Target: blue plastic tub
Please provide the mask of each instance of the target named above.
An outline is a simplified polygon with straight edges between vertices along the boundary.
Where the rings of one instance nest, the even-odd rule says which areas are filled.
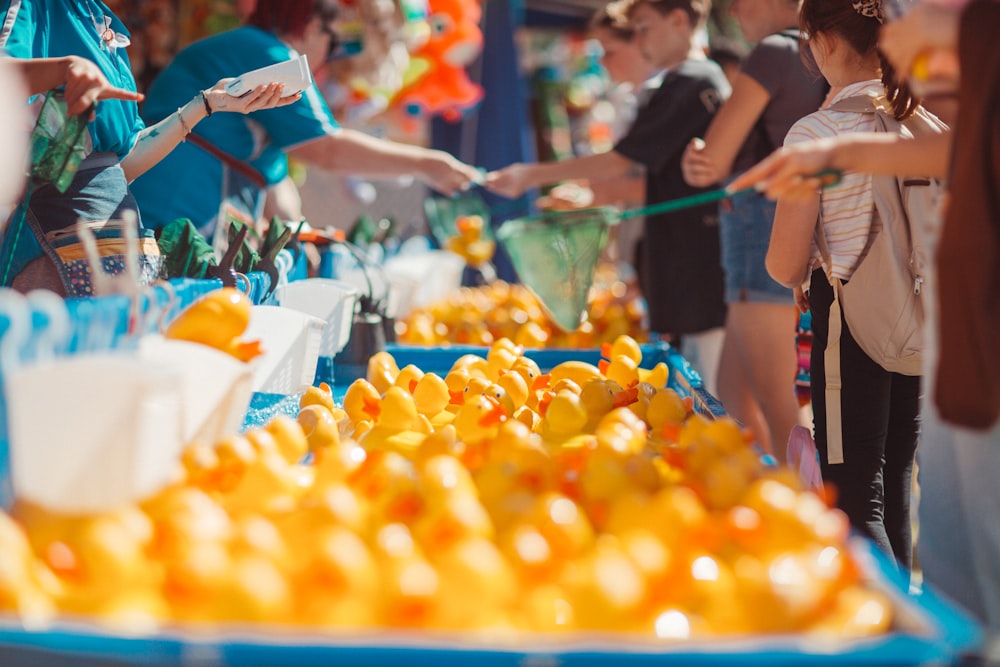
[[[962,655],[978,650],[981,640],[979,628],[967,616],[929,592],[917,597],[907,596],[891,565],[867,541],[859,540],[857,544],[871,580],[897,599],[897,616],[904,618],[906,627],[881,637],[862,640],[823,641],[792,635],[782,635],[672,642],[644,641],[607,635],[524,636],[517,642],[428,633],[355,632],[350,634],[296,634],[290,629],[242,626],[213,635],[184,633],[182,629],[144,637],[121,637],[83,623],[59,625],[44,631],[26,631],[10,619],[0,621],[0,665],[65,665],[69,664],[167,666],[249,666],[272,667],[411,665],[433,667],[587,667],[605,666],[640,667],[655,665],[717,667],[897,666],[958,664]]]

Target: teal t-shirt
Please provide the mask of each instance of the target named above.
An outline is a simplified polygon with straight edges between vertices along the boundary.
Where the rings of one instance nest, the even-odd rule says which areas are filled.
[[[101,0],[0,0],[3,20],[0,24],[0,47],[16,58],[44,58],[77,55],[96,63],[110,83],[118,87],[135,91],[136,87],[126,50],[120,46],[130,36],[125,27]],[[95,119],[89,125],[92,150],[96,152],[114,152],[121,158],[128,154],[144,125],[134,101],[104,100],[97,103]],[[118,37],[109,43],[101,37],[109,28]]]
[[[220,150],[252,167],[268,185],[281,181],[288,173],[285,150],[336,131],[339,125],[314,84],[303,93],[302,99],[292,105],[246,114],[218,112],[200,122],[193,132]],[[151,125],[172,114],[201,90],[210,87],[221,79],[296,57],[296,53],[273,34],[254,27],[242,27],[200,40],[183,49],[152,83],[142,110],[144,120]],[[163,160],[132,184],[146,226],[160,227],[179,217],[190,218],[203,233],[210,231],[211,223],[219,212],[223,173],[222,164],[218,158],[189,141],[181,144]]]

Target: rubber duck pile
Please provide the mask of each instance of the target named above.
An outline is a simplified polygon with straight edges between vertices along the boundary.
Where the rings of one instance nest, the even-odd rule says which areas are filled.
[[[586,320],[575,331],[566,332],[557,327],[545,313],[536,296],[525,286],[498,281],[485,286],[461,288],[446,299],[415,310],[397,322],[397,335],[399,342],[412,345],[431,346],[449,343],[488,346],[505,337],[526,348],[595,348],[622,335],[628,335],[642,342],[648,338],[644,323],[645,305],[638,296],[629,296],[624,282],[603,276],[600,271],[591,290]]]
[[[280,417],[261,428],[214,443],[192,443],[183,454],[173,484],[141,503],[102,515],[65,517],[22,503],[0,518],[0,606],[36,623],[59,614],[82,614],[133,632],[185,620],[200,628],[231,620],[328,629],[368,627],[459,630],[529,641],[536,632],[604,631],[666,641],[721,635],[802,632],[854,638],[886,632],[892,625],[892,607],[887,596],[867,586],[847,542],[847,519],[823,499],[801,489],[791,471],[764,467],[746,432],[729,419],[708,420],[669,387],[667,366],[643,369],[639,344],[625,335],[604,347],[601,365],[567,361],[545,373],[510,339],[497,340],[484,356],[461,356],[443,377],[397,361],[385,352],[371,357],[367,377],[351,384],[339,406],[326,385],[304,392],[297,418]]]

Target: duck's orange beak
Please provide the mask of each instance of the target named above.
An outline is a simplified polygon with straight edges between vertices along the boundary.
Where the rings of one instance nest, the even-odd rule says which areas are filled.
[[[374,421],[380,415],[381,409],[380,401],[371,397],[365,396],[363,399],[363,406],[362,411],[371,416]]]
[[[545,389],[549,387],[551,378],[550,374],[543,374],[538,376],[533,380],[531,389],[534,391],[541,389]]]
[[[492,408],[481,417],[479,421],[479,426],[487,427],[500,424],[506,421],[508,417],[507,413],[503,405],[490,396],[484,397],[492,404]]]
[[[543,418],[546,414],[547,410],[555,395],[553,392],[547,392],[542,395],[539,401],[538,408],[538,412]]]
[[[669,423],[664,423],[661,429],[661,434],[664,439],[673,442],[678,442],[680,437],[681,429],[680,425],[667,422]]]
[[[607,370],[610,364],[609,360],[601,358],[598,363],[598,369],[602,375],[607,375]]]
[[[610,342],[604,342],[601,346],[601,357],[609,360],[611,356],[612,346]]]
[[[635,385],[629,388],[617,393],[614,395],[613,404],[615,408],[626,407],[638,401],[638,389]]]
[[[449,404],[454,405],[464,405],[464,391],[455,391],[449,390],[449,395],[450,397]]]

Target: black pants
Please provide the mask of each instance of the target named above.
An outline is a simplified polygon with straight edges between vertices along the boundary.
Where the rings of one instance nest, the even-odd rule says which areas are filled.
[[[821,269],[812,273],[809,300],[812,313],[813,343],[811,354],[811,387],[816,443],[819,452],[824,483],[836,485],[838,507],[846,513],[854,527],[869,537],[881,548],[909,570],[912,561],[910,511],[911,480],[918,433],[920,378],[888,372],[871,359],[858,345],[843,321],[841,336],[841,402],[844,463],[832,465],[828,463],[824,352],[828,341],[830,308],[834,293]]]

